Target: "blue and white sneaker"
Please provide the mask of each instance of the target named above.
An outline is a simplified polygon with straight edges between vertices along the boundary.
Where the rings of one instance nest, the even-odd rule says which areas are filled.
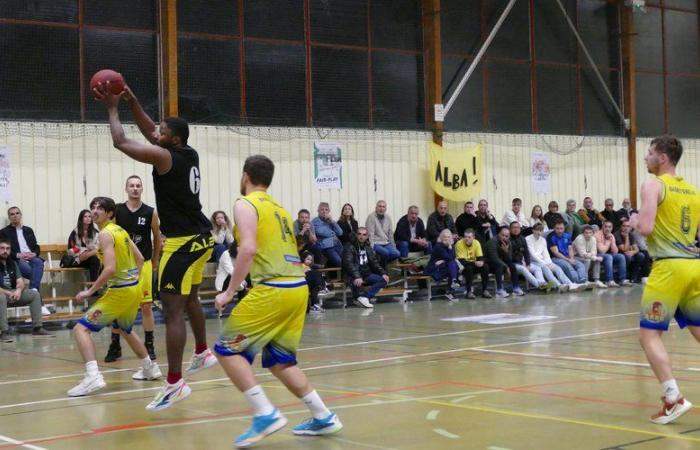
[[[258,442],[267,436],[283,428],[287,423],[287,419],[282,415],[278,409],[276,409],[268,415],[258,416],[254,416],[252,425],[246,432],[238,436],[234,443],[237,448],[244,448],[249,447]]]
[[[343,426],[338,417],[335,413],[331,412],[329,416],[323,419],[311,418],[294,427],[293,432],[296,435],[308,435],[313,436],[333,434],[341,430]]]
[[[166,381],[161,389],[155,397],[153,401],[146,406],[146,409],[150,411],[159,411],[168,408],[174,403],[184,399],[191,394],[191,390],[182,377],[176,384],[170,384]]]

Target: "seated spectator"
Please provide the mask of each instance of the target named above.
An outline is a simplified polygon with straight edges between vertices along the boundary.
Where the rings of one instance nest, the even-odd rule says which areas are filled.
[[[377,260],[374,252],[368,240],[368,230],[364,227],[359,227],[356,234],[356,239],[352,242],[345,245],[342,256],[342,267],[347,279],[347,283],[351,288],[354,301],[367,309],[374,307],[370,301],[379,291],[387,285],[389,279],[386,273]],[[360,287],[368,286],[365,295],[361,295]]]
[[[307,305],[307,312],[311,311],[316,312],[324,312],[319,300],[319,294],[328,294],[329,292],[322,274],[319,270],[320,266],[314,264],[314,256],[309,252],[305,252],[301,255],[302,263],[302,267],[304,271],[309,291],[309,301]]]
[[[586,273],[590,274],[595,285],[599,288],[607,288],[607,285],[600,281],[600,272],[601,263],[604,258],[598,255],[597,244],[594,234],[593,228],[589,225],[582,226],[582,233],[574,240],[573,244],[576,255],[576,259],[583,263],[585,267]]]
[[[603,263],[607,282],[609,287],[620,287],[613,277],[614,272],[613,265],[618,268],[617,277],[618,282],[625,286],[632,285],[627,278],[626,260],[623,254],[620,254],[616,244],[615,237],[612,233],[612,223],[605,221],[601,229],[595,233],[595,237],[599,255],[603,256]]]
[[[553,262],[562,269],[569,279],[578,284],[586,286],[588,279],[584,264],[579,261],[575,258],[572,242],[571,235],[565,232],[564,222],[557,222],[553,231],[547,237],[547,243]],[[569,290],[576,290],[572,286]]]
[[[402,258],[407,257],[409,252],[423,252],[429,255],[432,251],[432,244],[426,238],[426,232],[424,224],[422,220],[419,216],[419,208],[413,205],[408,208],[407,214],[400,218],[397,224],[394,234],[394,240]]]
[[[459,288],[458,275],[459,277],[459,268],[457,264],[455,250],[453,244],[453,237],[450,229],[444,229],[440,234],[431,254],[430,260],[424,271],[425,274],[431,276],[437,283],[447,277],[451,287],[448,290],[448,294],[451,294],[453,290]]]
[[[218,210],[213,213],[211,217],[212,228],[211,232],[214,238],[215,244],[213,249],[211,261],[212,261],[217,263],[222,253],[227,250],[234,241],[233,234],[233,226],[231,221],[224,211]]]
[[[237,253],[237,245],[234,241],[221,255],[218,262],[215,280],[214,284],[217,291],[222,292],[227,290],[234,268],[234,263]],[[245,280],[240,286],[238,290],[238,299],[240,300],[245,296],[246,292],[247,283]]]
[[[499,227],[498,223],[494,216],[490,213],[487,200],[481,199],[478,204],[478,208],[475,217],[476,217],[474,230],[476,239],[480,242],[483,250],[488,240],[497,235]]]
[[[496,298],[507,298],[509,294],[504,287],[504,276],[509,273],[510,276],[514,295],[525,295],[519,286],[518,281],[517,269],[513,263],[512,254],[512,248],[510,242],[510,234],[509,227],[501,227],[496,237],[488,241],[485,248],[486,259],[489,269],[495,276],[497,288],[496,293]]]
[[[525,238],[521,235],[521,226],[519,222],[513,222],[510,226],[510,244],[512,248],[512,260],[518,274],[522,275],[531,286],[538,288],[546,288],[547,282],[544,278],[540,266],[532,265],[528,248]]]
[[[537,222],[543,224],[545,234],[549,232],[549,228],[545,219],[543,213],[542,209],[540,205],[535,205],[532,210],[530,218],[528,220],[530,227],[534,226]]]
[[[22,276],[30,281],[29,289],[39,291],[44,269],[44,260],[39,257],[40,253],[40,248],[38,244],[33,229],[22,224],[22,214],[19,208],[15,206],[8,209],[8,216],[10,223],[8,226],[0,230],[0,238],[6,238],[11,244],[11,258],[17,262]]]
[[[462,274],[464,278],[466,296],[467,300],[476,298],[472,286],[474,275],[478,272],[481,278],[482,297],[487,298],[493,298],[487,288],[489,273],[488,266],[485,264],[483,252],[480,242],[475,239],[475,233],[473,229],[469,228],[464,231],[464,237],[455,243],[455,252],[457,260],[462,265]]]
[[[559,213],[559,207],[557,201],[550,201],[548,207],[548,211],[543,217],[546,224],[546,229],[549,230],[553,229],[554,224],[558,221],[562,221],[566,222],[563,215]]]
[[[437,210],[429,215],[427,226],[427,237],[430,242],[435,245],[440,234],[443,230],[448,229],[456,238],[456,229],[453,217],[448,212],[448,201],[442,201],[438,203]]]
[[[604,210],[600,214],[606,219],[604,220],[610,221],[613,225],[613,233],[615,233],[619,230],[621,223],[620,218],[614,208],[614,204],[613,199],[609,198],[605,200],[604,206]]]
[[[318,240],[316,244],[327,260],[326,267],[341,267],[343,248],[340,242],[340,236],[342,236],[342,230],[338,224],[332,219],[329,205],[325,202],[321,202],[318,207],[318,217],[314,218],[311,223],[314,232]]]
[[[52,335],[42,328],[42,307],[41,298],[39,294],[36,290],[26,289],[17,263],[10,257],[11,245],[9,241],[5,239],[0,239],[0,340],[3,342],[13,342],[12,334],[9,329],[7,310],[8,306],[10,307],[29,306],[33,329],[32,336],[39,336],[52,337]]]
[[[512,201],[512,206],[511,210],[507,211],[502,219],[500,223],[501,226],[509,227],[512,222],[518,222],[523,230],[529,230],[530,226],[529,222],[522,211],[522,200],[519,198],[514,198]]]
[[[383,265],[384,266],[400,257],[400,253],[396,247],[394,240],[394,232],[392,219],[386,212],[387,206],[385,200],[379,200],[376,204],[375,211],[367,217],[365,226],[369,234],[369,240],[373,247],[375,254],[378,255]]]
[[[464,205],[464,209],[463,213],[458,216],[455,222],[457,233],[462,239],[465,231],[470,228],[473,229],[477,226],[476,219],[476,215],[474,205],[472,201],[467,201]]]
[[[575,290],[579,289],[579,285],[571,281],[560,267],[552,262],[546,240],[543,236],[544,225],[540,224],[535,224],[532,235],[526,237],[526,241],[531,260],[531,264],[539,267],[542,271],[545,279],[551,283],[560,292],[565,292],[570,289]]]
[[[98,231],[93,224],[91,210],[85,209],[79,213],[76,227],[70,234],[68,238],[67,252],[75,258],[76,266],[82,267],[89,270],[89,280],[94,281],[98,278],[101,266],[100,260],[97,256],[98,236]]]
[[[628,221],[624,221],[617,233],[614,233],[616,244],[620,253],[624,255],[626,262],[626,267],[629,280],[634,283],[641,283],[642,273],[646,263],[646,256],[642,253],[633,233],[631,231],[631,227]]]
[[[300,255],[307,251],[313,254],[316,262],[320,263],[325,259],[318,245],[318,239],[314,231],[314,228],[311,222],[310,213],[307,209],[302,209],[298,211],[297,219],[293,223],[294,233],[296,237],[297,245],[297,249]]]
[[[587,225],[602,227],[602,224],[606,219],[601,215],[599,211],[593,208],[593,201],[591,197],[585,197],[583,203],[583,208],[578,211],[578,214],[585,224],[589,224]]]
[[[353,240],[359,225],[357,221],[354,217],[354,209],[351,204],[347,203],[343,205],[338,223],[342,230],[342,234],[340,238],[341,244],[345,245]]]
[[[629,198],[624,198],[622,202],[622,208],[617,211],[617,216],[621,219],[629,220],[632,214],[638,214],[638,210],[633,208],[632,207],[631,202]]]
[[[577,237],[581,232],[581,227],[585,224],[584,221],[576,210],[576,201],[572,199],[568,199],[566,205],[566,210],[563,215],[565,223],[565,232],[571,235],[572,239]]]

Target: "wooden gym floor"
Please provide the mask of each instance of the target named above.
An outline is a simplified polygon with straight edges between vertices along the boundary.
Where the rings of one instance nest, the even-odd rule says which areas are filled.
[[[659,406],[660,387],[647,366],[637,341],[639,287],[563,295],[530,295],[518,299],[447,302],[444,298],[403,304],[395,302],[380,303],[373,311],[355,308],[331,310],[308,318],[299,358],[311,381],[346,427],[334,437],[304,438],[292,436],[291,427],[308,416],[306,408],[255,363],[258,375],[270,398],[291,420],[287,428],[261,442],[260,447],[272,449],[683,449],[700,448],[700,414],[696,408],[672,425],[658,426],[647,421]],[[144,411],[161,382],[132,382],[131,375],[138,363],[126,347],[122,361],[100,365],[109,386],[95,396],[69,400],[64,393],[82,378],[83,365],[68,331],[63,329],[56,339],[33,340],[29,335],[19,335],[17,342],[0,346],[0,450],[11,448],[48,449],[230,449],[233,437],[249,427],[249,410],[243,397],[232,386],[218,366],[191,379],[192,396],[159,414]],[[689,334],[673,326],[665,341],[671,353],[681,388],[688,400],[700,402],[700,347]],[[96,336],[98,355],[103,358],[110,339],[106,330]],[[162,324],[156,330],[158,363],[165,362]],[[491,323],[443,320],[484,314]],[[221,323],[211,318],[207,323],[211,343],[215,339]]]

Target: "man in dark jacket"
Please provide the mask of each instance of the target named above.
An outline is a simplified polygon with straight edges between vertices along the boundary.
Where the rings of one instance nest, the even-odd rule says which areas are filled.
[[[370,301],[381,289],[387,285],[389,279],[386,273],[377,260],[371,245],[368,241],[368,232],[366,227],[359,227],[356,233],[356,241],[346,244],[343,250],[342,265],[343,270],[347,277],[347,283],[351,287],[353,299],[362,306],[366,308],[374,308]],[[364,296],[360,295],[360,288],[364,285],[368,287]]]
[[[30,280],[29,288],[39,291],[40,285],[44,270],[44,260],[39,257],[40,252],[40,248],[32,228],[22,225],[22,213],[18,207],[14,206],[8,209],[8,218],[11,224],[0,230],[0,237],[8,240],[11,244],[11,258],[16,261],[23,277]]]
[[[419,216],[419,208],[416,206],[410,206],[406,215],[400,218],[396,226],[394,234],[394,240],[402,258],[407,257],[409,252],[423,252],[426,254],[430,254],[432,250],[432,245],[426,238],[426,232],[424,224],[422,220]]]
[[[614,202],[612,198],[606,198],[604,204],[604,210],[600,213],[605,219],[613,224],[613,233],[616,233],[620,228],[621,224],[621,220],[617,212],[614,208]]]
[[[487,241],[497,234],[498,226],[498,222],[490,212],[488,206],[488,201],[485,199],[481,199],[478,204],[478,208],[475,214],[474,224],[475,236],[484,249]]]
[[[479,226],[476,221],[476,217],[475,212],[474,205],[472,201],[467,201],[464,205],[464,212],[457,217],[455,224],[457,232],[461,239],[467,229],[474,229]]]
[[[455,240],[458,238],[454,220],[452,216],[448,212],[448,204],[445,200],[438,203],[437,210],[431,214],[428,219],[427,230],[427,236],[429,241],[434,245],[440,234],[445,229],[449,229],[452,233]]]
[[[510,231],[508,226],[501,227],[497,236],[487,242],[485,249],[486,260],[489,268],[495,275],[497,287],[496,298],[505,298],[509,296],[508,292],[504,288],[504,276],[507,271],[510,275],[514,292],[516,289],[520,290],[517,280],[517,270],[513,261],[513,253],[510,241]]]

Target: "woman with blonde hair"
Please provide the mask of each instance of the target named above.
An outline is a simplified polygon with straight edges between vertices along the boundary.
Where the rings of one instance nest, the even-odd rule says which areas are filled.
[[[234,241],[232,230],[233,230],[232,222],[224,211],[218,210],[211,215],[211,222],[213,227],[211,232],[214,237],[215,243],[211,261],[218,262],[223,252],[227,250]]]
[[[444,229],[439,235],[435,245],[433,247],[430,260],[424,271],[426,275],[430,275],[437,282],[449,276],[450,287],[448,290],[448,296],[460,286],[458,281],[459,267],[456,260],[455,247],[454,249],[452,233],[450,229]]]

